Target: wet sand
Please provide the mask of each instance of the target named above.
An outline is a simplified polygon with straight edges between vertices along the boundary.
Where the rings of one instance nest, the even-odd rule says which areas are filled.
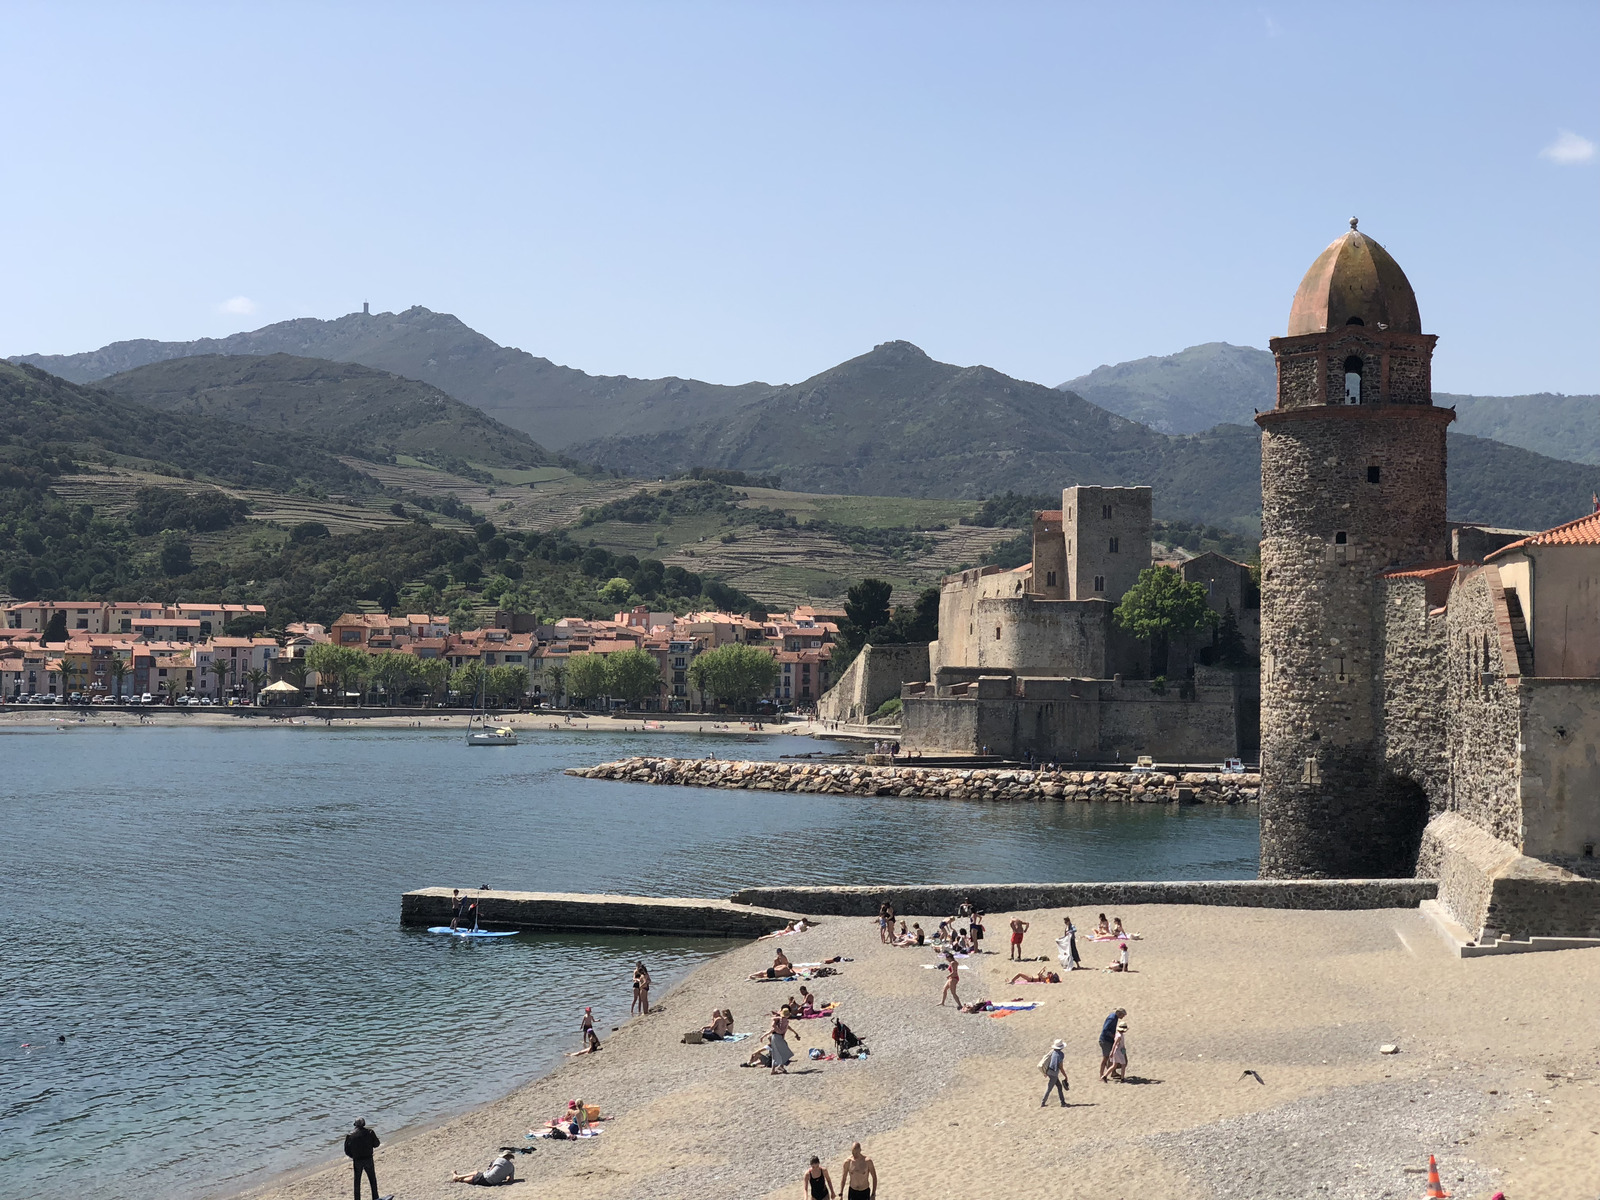
[[[1428,1153],[1437,1155],[1447,1190],[1466,1200],[1504,1189],[1508,1200],[1591,1200],[1600,1188],[1600,949],[1459,960],[1416,911],[1305,912],[1146,905],[1118,913],[1135,933],[1129,975],[1097,970],[1115,960],[1115,945],[1079,940],[1086,966],[1057,985],[1010,984],[1002,915],[990,915],[989,938],[1001,951],[967,960],[961,998],[1039,1000],[1040,1008],[1001,1019],[941,1008],[932,951],[883,947],[872,920],[833,918],[804,934],[737,947],[691,974],[649,1017],[626,1020],[626,979],[615,996],[595,998],[605,1047],[490,1105],[413,1133],[388,1129],[381,1113],[335,1115],[325,1152],[336,1157],[347,1116],[364,1115],[386,1138],[377,1161],[381,1188],[406,1200],[469,1195],[449,1174],[485,1167],[499,1145],[529,1145],[524,1133],[579,1096],[611,1116],[598,1139],[551,1144],[516,1159],[522,1200],[793,1197],[808,1156],[818,1153],[833,1173],[857,1138],[878,1165],[883,1197],[1253,1198],[1421,1196]],[[683,1045],[678,1039],[720,1006],[732,1006],[737,1030],[762,1031],[765,1015],[798,987],[746,980],[780,945],[798,962],[845,954],[840,976],[810,983],[873,1048],[867,1062],[808,1061],[808,1047],[828,1048],[828,1021],[797,1021],[790,1075],[738,1067],[758,1043]],[[1099,1083],[1096,1038],[1108,1009],[1128,1009],[1129,1083]],[[349,1167],[341,1160],[250,1193],[274,1200],[346,1195]],[[1041,1107],[1037,1062],[1057,1036],[1066,1041],[1070,1108]],[[1025,952],[1051,955],[1061,913],[1033,912]],[[1073,913],[1082,928],[1097,914]]]

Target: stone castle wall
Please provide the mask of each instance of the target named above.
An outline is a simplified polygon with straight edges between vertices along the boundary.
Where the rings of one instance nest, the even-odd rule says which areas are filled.
[[[1063,489],[1062,508],[1070,599],[1077,600],[1105,599],[1115,605],[1136,582],[1140,572],[1151,565],[1152,490],[1149,486],[1127,487],[1080,485]]]
[[[1517,755],[1521,693],[1507,678],[1521,675],[1515,660],[1509,662],[1499,636],[1498,610],[1505,605],[1493,567],[1468,572],[1452,590],[1448,611],[1449,664],[1441,673],[1448,686],[1447,714],[1448,807],[1493,837],[1520,848],[1522,838]]]
[[[1427,797],[1430,816],[1449,807],[1449,760],[1447,744],[1447,624],[1445,616],[1435,613],[1428,579],[1402,576],[1383,580],[1384,616],[1380,656],[1383,691],[1382,766],[1388,777],[1412,781]]]
[[[877,646],[865,645],[839,681],[822,696],[818,703],[817,714],[820,719],[848,724],[865,723],[882,704],[899,694],[904,682],[923,680],[929,677],[929,648],[926,644]]]

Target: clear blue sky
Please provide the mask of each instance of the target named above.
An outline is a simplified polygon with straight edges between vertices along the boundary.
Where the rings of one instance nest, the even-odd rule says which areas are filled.
[[[1217,339],[1260,346],[1282,330],[1299,276],[1354,213],[1410,274],[1427,330],[1441,335],[1434,383],[1443,390],[1600,392],[1600,68],[1600,5],[1586,4],[598,4],[6,5],[0,15],[8,50],[0,80],[0,222],[6,230],[0,352],[72,352],[122,338],[219,335],[292,317],[423,306],[450,312],[497,340],[593,372],[793,382],[890,338],[911,339],[936,357],[1053,384],[1099,365]]]

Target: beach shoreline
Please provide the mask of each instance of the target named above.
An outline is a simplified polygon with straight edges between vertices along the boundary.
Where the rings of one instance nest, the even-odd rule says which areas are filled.
[[[1414,909],[1318,912],[1146,905],[1119,912],[1133,932],[1131,975],[1107,972],[1115,945],[1079,939],[1087,971],[1066,974],[1060,984],[1006,984],[1013,971],[1053,967],[1060,911],[1027,912],[1026,964],[1008,963],[1002,936],[1010,914],[990,914],[988,942],[1001,950],[963,962],[962,999],[1024,997],[1040,1007],[1002,1020],[940,1008],[932,951],[883,947],[870,918],[825,918],[804,934],[734,946],[688,973],[647,1016],[620,1022],[602,1010],[603,1052],[567,1061],[497,1100],[401,1130],[386,1130],[381,1112],[363,1114],[386,1139],[377,1161],[381,1189],[414,1200],[463,1195],[449,1173],[484,1168],[499,1146],[529,1144],[523,1133],[581,1097],[610,1116],[599,1139],[550,1144],[517,1158],[518,1196],[587,1199],[786,1196],[812,1152],[833,1170],[856,1139],[877,1162],[886,1196],[1247,1197],[1304,1193],[1356,1199],[1414,1194],[1428,1153],[1438,1154],[1448,1188],[1463,1200],[1504,1188],[1509,1196],[1592,1197],[1597,1187],[1589,1130],[1600,1126],[1594,1026],[1600,1015],[1600,953],[1588,951],[1459,960]],[[873,1048],[866,1062],[810,1061],[807,1049],[828,1049],[828,1021],[795,1022],[791,1075],[736,1068],[757,1043],[685,1045],[678,1039],[720,1006],[735,1009],[735,1029],[754,1033],[798,984],[749,981],[781,945],[797,963],[844,955],[838,975],[809,983]],[[310,1200],[350,1186],[335,1140],[349,1127],[330,1117],[330,1155],[234,1195],[252,1200]],[[1110,1006],[1129,1010],[1130,1085],[1097,1083],[1094,1038]],[[1067,1041],[1071,1110],[1039,1109],[1037,1059],[1057,1036]],[[982,1138],[983,1170],[969,1173],[958,1159]],[[1098,914],[1074,913],[1081,930]]]
[[[433,731],[465,731],[474,714],[463,712],[421,715],[386,714],[380,709],[327,709],[327,715],[280,716],[264,708],[102,708],[74,709],[51,706],[0,706],[0,728],[117,728],[340,729],[411,729]],[[492,723],[532,732],[643,733],[691,734],[733,739],[781,737],[832,737],[813,721],[765,722],[756,727],[745,721],[680,715],[636,714],[625,716],[586,714],[568,719],[565,713],[512,712],[488,714]]]

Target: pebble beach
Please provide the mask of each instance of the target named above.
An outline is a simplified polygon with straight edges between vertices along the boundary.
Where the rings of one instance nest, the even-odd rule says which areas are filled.
[[[1150,905],[1117,912],[1132,933],[1131,974],[1107,973],[1118,947],[1082,936],[1098,914],[1074,911],[1085,967],[1057,984],[1006,984],[1013,973],[1046,965],[1009,963],[1002,935],[1011,914],[989,914],[987,941],[999,950],[964,960],[961,999],[1038,1001],[1038,1008],[1000,1018],[941,1008],[933,950],[882,946],[873,919],[824,917],[811,931],[731,948],[655,1001],[650,1016],[627,1018],[628,980],[593,1003],[605,1046],[491,1104],[420,1129],[390,1129],[380,1112],[329,1114],[328,1165],[278,1179],[248,1194],[255,1200],[301,1200],[347,1194],[349,1165],[335,1156],[350,1117],[364,1116],[385,1138],[377,1159],[381,1190],[409,1200],[471,1195],[449,1175],[485,1167],[500,1146],[535,1144],[524,1135],[579,1097],[604,1112],[603,1135],[518,1155],[516,1196],[570,1200],[790,1198],[812,1153],[834,1173],[857,1139],[877,1164],[883,1197],[1237,1198],[1299,1196],[1398,1200],[1423,1194],[1428,1154],[1436,1155],[1446,1188],[1459,1198],[1590,1200],[1600,1189],[1600,951],[1584,950],[1460,960],[1416,910],[1323,912]],[[719,1006],[733,1009],[736,1029],[758,1033],[797,984],[748,980],[781,946],[796,963],[844,955],[839,975],[808,983],[871,1047],[866,1061],[809,1060],[807,1049],[831,1050],[828,1020],[795,1021],[790,1039],[797,1056],[786,1077],[740,1066],[758,1042],[682,1044]],[[1097,1033],[1108,1010],[1128,1009],[1128,1083],[1098,1083]],[[1066,1042],[1070,1106],[1041,1108],[1038,1060],[1058,1036]],[[1061,911],[1019,913],[1032,924],[1023,952],[1053,967]]]

